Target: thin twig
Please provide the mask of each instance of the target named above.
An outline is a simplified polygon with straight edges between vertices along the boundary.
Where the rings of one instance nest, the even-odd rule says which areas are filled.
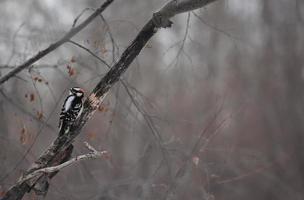
[[[130,65],[139,54],[153,35],[157,32],[159,28],[164,27],[164,28],[169,27],[172,23],[169,19],[177,14],[198,8],[205,6],[216,0],[194,1],[196,0],[181,0],[183,4],[176,4],[176,0],[172,0],[164,6],[160,11],[154,14],[152,18],[148,21],[125,51],[124,51],[119,60],[98,83],[84,103],[83,110],[79,118],[71,127],[68,133],[57,137],[56,139],[35,162],[32,167],[25,172],[25,176],[39,169],[51,166],[58,156],[62,152],[70,146],[97,109],[99,105],[107,94],[112,86],[119,81],[123,73],[128,69]],[[42,175],[38,175],[38,176],[20,184],[16,184],[8,190],[3,199],[4,200],[19,200],[23,197],[25,193],[30,191],[35,185]],[[8,77],[2,80],[2,83],[9,79]],[[113,0],[108,0],[106,3],[110,4]],[[66,38],[67,40],[71,38]],[[1,85],[1,78],[0,83]]]
[[[92,52],[91,50],[80,44],[71,40],[68,41],[68,42],[78,47],[83,49],[89,53],[91,55],[97,59],[109,68],[111,68],[111,66],[105,61]]]
[[[82,155],[77,156],[63,163],[56,166],[47,167],[45,168],[39,169],[21,178],[21,180],[17,182],[20,184],[22,184],[21,183],[38,176],[38,175],[43,174],[48,174],[62,170],[62,169],[77,163],[81,161],[87,160],[100,158],[104,156],[108,156],[108,152],[106,151],[98,151],[88,143],[86,142],[84,142],[85,145],[89,151],[89,153]]]
[[[89,24],[100,14],[115,0],[108,0],[103,4],[98,8],[98,9],[79,25],[71,29],[69,32],[56,42],[52,44],[44,50],[40,51],[34,56],[29,59],[22,64],[18,66],[14,69],[2,77],[0,79],[0,85],[2,84],[23,70],[29,67],[37,61],[43,57],[56,49],[60,46],[65,43],[83,29]]]

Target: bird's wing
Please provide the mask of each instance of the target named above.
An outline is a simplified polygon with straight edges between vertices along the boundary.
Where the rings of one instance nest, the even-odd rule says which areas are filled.
[[[76,119],[78,119],[81,114],[83,110],[83,106],[84,105],[80,104],[80,111],[79,111],[77,116]]]
[[[69,95],[65,101],[63,109],[63,112],[66,112],[71,108],[73,100],[75,99],[75,96],[73,95],[70,96]]]

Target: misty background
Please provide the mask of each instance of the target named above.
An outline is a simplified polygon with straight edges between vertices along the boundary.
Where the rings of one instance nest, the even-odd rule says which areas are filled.
[[[75,142],[74,156],[88,153],[82,142],[87,141],[98,150],[108,150],[112,158],[85,161],[60,171],[51,182],[50,189],[45,199],[113,200],[118,199],[164,199],[269,200],[304,199],[304,73],[303,69],[304,57],[304,2],[297,0],[219,0],[202,9],[176,16],[172,28],[159,30],[123,76],[128,88],[119,83],[113,87],[102,105],[89,122]],[[55,138],[58,133],[58,122],[60,110],[69,88],[75,86],[83,87],[88,94],[108,70],[106,66],[83,49],[71,43],[67,43],[37,62],[29,69],[23,71],[2,85],[0,91],[0,195],[6,191]],[[104,2],[99,0],[39,0],[0,0],[0,76],[5,74],[63,36],[72,26],[74,20],[87,7],[77,24],[84,19]],[[112,65],[147,21],[167,1],[161,0],[116,0],[103,14],[106,24],[100,16],[72,39]],[[35,195],[30,193],[23,199],[36,199]]]

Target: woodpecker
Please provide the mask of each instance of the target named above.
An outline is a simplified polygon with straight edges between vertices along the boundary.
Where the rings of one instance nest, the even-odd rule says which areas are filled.
[[[78,87],[74,87],[69,90],[69,94],[65,100],[60,114],[59,127],[59,136],[60,136],[69,131],[71,125],[77,120],[81,113],[83,108],[83,104],[82,100],[84,96],[84,90]]]

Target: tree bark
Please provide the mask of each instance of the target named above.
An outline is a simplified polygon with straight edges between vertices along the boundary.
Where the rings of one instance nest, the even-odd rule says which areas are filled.
[[[55,140],[48,148],[27,171],[24,175],[25,176],[39,169],[51,166],[53,161],[56,160],[57,155],[71,145],[76,137],[80,134],[81,130],[94,113],[112,86],[118,81],[121,76],[128,68],[132,62],[138,55],[153,35],[162,27],[170,27],[172,23],[170,18],[180,13],[203,7],[217,0],[171,0],[159,11],[155,13],[151,19],[147,22],[135,38],[121,56],[119,60],[100,81],[93,90],[89,97],[85,100],[83,112],[77,121],[72,126],[69,133],[56,138]],[[18,183],[10,189],[2,200],[17,200],[22,199],[23,195],[32,188],[40,177],[38,175],[34,180]]]

